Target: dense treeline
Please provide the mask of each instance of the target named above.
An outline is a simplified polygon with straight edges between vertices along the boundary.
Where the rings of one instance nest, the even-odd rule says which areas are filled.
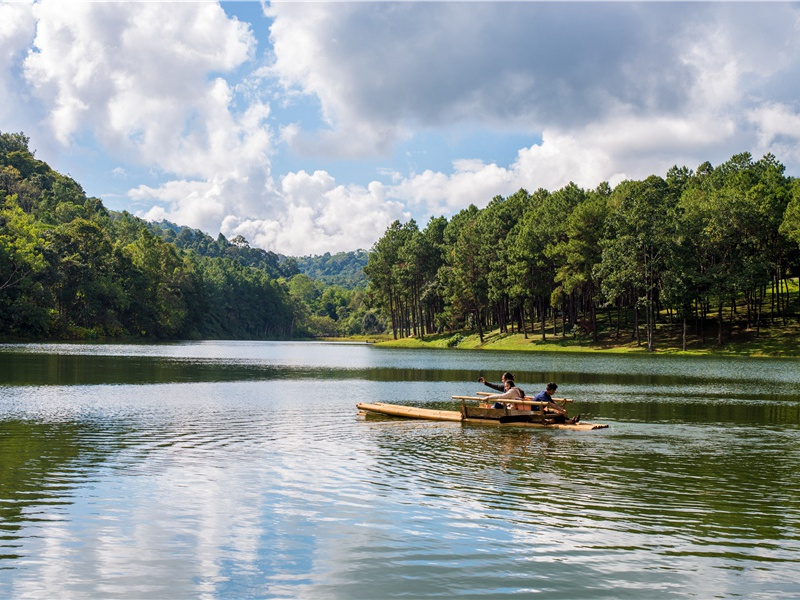
[[[328,285],[335,285],[347,289],[366,288],[366,276],[362,268],[367,264],[368,254],[366,250],[357,250],[348,252],[340,252],[333,254],[327,252],[321,255],[298,257],[291,259],[299,271],[318,281]]]
[[[178,225],[164,220],[156,223],[148,223],[148,227],[157,235],[164,240],[173,244],[180,249],[186,251],[192,251],[209,258],[227,258],[235,261],[246,267],[255,267],[266,272],[270,277],[275,278],[283,277],[288,278],[300,272],[294,259],[277,254],[263,249],[250,247],[249,242],[242,236],[237,236],[228,241],[221,233],[216,240],[200,230]]]
[[[109,212],[98,198],[87,197],[78,182],[56,172],[30,152],[27,138],[22,134],[0,134],[0,334],[5,339],[56,338],[78,339],[131,336],[155,338],[280,338],[294,336],[294,314],[287,286],[273,277],[280,272],[272,257],[260,251],[251,252],[251,262],[241,259],[248,249],[220,238],[214,256],[180,248],[156,234],[147,223],[127,213]]]
[[[259,268],[285,285],[292,306],[292,337],[331,337],[383,333],[387,322],[368,306],[369,299],[365,294],[366,278],[362,270],[367,261],[367,252],[362,250],[314,256],[290,257],[251,247],[243,237],[238,236],[229,241],[221,234],[215,239],[198,230],[163,221],[147,225],[163,239],[175,244],[178,248],[209,258],[227,258],[246,266]]]
[[[251,247],[244,238],[210,237],[203,232],[165,222],[149,224],[131,215],[107,210],[99,199],[87,197],[80,185],[35,158],[23,133],[0,133],[0,339],[79,339],[135,336],[158,339],[217,338],[255,339],[318,336],[375,335],[390,329],[395,337],[472,330],[482,337],[490,329],[533,336],[572,335],[590,338],[631,336],[653,348],[659,332],[671,330],[721,343],[736,328],[758,337],[763,328],[796,320],[788,280],[800,271],[800,181],[785,176],[783,166],[770,154],[755,162],[749,154],[738,155],[715,168],[706,162],[695,171],[676,167],[659,177],[584,190],[573,184],[554,192],[522,190],[506,198],[495,197],[484,210],[471,206],[449,219],[433,217],[422,231],[414,221],[393,223],[367,254],[362,251],[294,258]]]
[[[720,345],[735,326],[757,335],[773,322],[787,323],[789,295],[787,280],[800,268],[800,181],[785,176],[784,167],[770,154],[757,161],[745,152],[714,168],[706,162],[693,171],[685,167],[672,167],[664,178],[653,175],[642,181],[624,181],[613,189],[605,183],[590,191],[571,184],[554,192],[540,189],[532,194],[522,190],[506,198],[496,197],[482,210],[472,205],[449,219],[433,217],[422,231],[414,221],[393,223],[371,249],[366,268],[370,290],[391,324],[395,338],[469,329],[482,338],[488,329],[542,336],[571,334],[597,340],[600,331],[617,339],[629,333],[652,350],[659,328],[679,331],[685,348],[687,335],[693,334],[704,340],[707,330]]]

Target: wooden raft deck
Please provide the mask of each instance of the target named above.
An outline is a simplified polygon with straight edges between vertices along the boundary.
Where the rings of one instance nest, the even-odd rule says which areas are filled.
[[[367,403],[358,403],[357,408],[362,411],[392,416],[416,419],[443,421],[462,421],[462,414],[458,411],[454,411],[427,409],[408,406],[380,403],[369,404]]]
[[[381,403],[358,403],[357,408],[365,414],[376,414],[413,419],[459,422],[474,424],[489,425],[508,427],[520,427],[552,429],[561,429],[577,431],[587,431],[608,428],[608,424],[599,424],[584,422],[580,422],[576,424],[560,423],[528,422],[513,422],[501,423],[498,418],[488,413],[493,412],[503,413],[499,410],[484,409],[485,418],[464,417],[460,411],[436,410],[400,405]],[[523,411],[509,411],[515,414]]]

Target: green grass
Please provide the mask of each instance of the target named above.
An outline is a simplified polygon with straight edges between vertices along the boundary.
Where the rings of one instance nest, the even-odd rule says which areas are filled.
[[[756,356],[769,357],[800,357],[800,300],[798,294],[798,278],[789,280],[789,300],[787,324],[780,318],[770,319],[766,311],[762,318],[762,327],[758,334],[744,322],[745,307],[737,306],[737,321],[731,325],[727,308],[724,314],[723,345],[717,345],[717,323],[714,314],[709,314],[705,324],[705,337],[698,335],[690,325],[686,351],[682,350],[681,328],[677,325],[670,325],[666,314],[660,315],[655,337],[655,354]],[[364,336],[346,339],[376,343],[387,347],[410,348],[453,348],[473,350],[497,350],[551,352],[610,353],[647,353],[645,325],[640,326],[641,346],[632,336],[631,316],[627,317],[629,325],[623,325],[619,338],[609,322],[608,315],[598,315],[598,342],[594,341],[590,335],[560,334],[553,336],[551,320],[548,324],[544,341],[539,328],[526,337],[520,333],[501,333],[498,329],[484,333],[483,343],[476,332],[467,330],[425,336],[421,339],[416,337],[393,339],[391,334]],[[768,294],[763,309],[768,310],[771,300]]]
[[[482,343],[477,333],[466,331],[448,334],[426,336],[422,339],[411,337],[377,342],[382,346],[404,348],[454,348],[472,350],[489,350],[590,353],[648,353],[646,343],[637,344],[628,333],[617,340],[607,337],[596,343],[591,340],[568,336],[564,338],[550,334],[542,342],[540,334],[526,338],[521,334],[505,334],[495,330],[485,334]],[[757,339],[754,332],[735,335],[720,347],[716,345],[714,336],[708,335],[704,344],[696,335],[688,339],[686,352],[682,350],[680,338],[674,333],[660,329],[656,336],[654,354],[704,355],[730,355],[776,357],[800,357],[800,327],[796,323],[789,326],[762,331]],[[455,336],[459,341],[455,345],[451,341]]]

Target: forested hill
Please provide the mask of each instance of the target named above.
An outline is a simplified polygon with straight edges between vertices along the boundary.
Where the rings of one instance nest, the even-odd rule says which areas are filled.
[[[29,151],[28,138],[21,133],[0,133],[0,339],[87,339],[117,337],[172,338],[221,338],[254,339],[291,337],[296,335],[295,305],[287,285],[274,277],[282,271],[276,256],[219,238],[215,251],[204,254],[182,248],[166,239],[170,234],[156,235],[149,224],[125,212],[119,213],[107,210],[99,198],[88,197],[77,182],[55,171]]]
[[[365,288],[366,284],[366,276],[363,270],[367,263],[369,253],[363,249],[354,251],[331,254],[327,252],[323,255],[296,257],[293,260],[300,272],[327,285],[335,285],[347,289]]]
[[[283,277],[290,278],[300,272],[294,260],[276,253],[258,248],[252,248],[244,237],[238,236],[230,240],[221,234],[215,239],[200,230],[174,224],[165,220],[158,222],[152,222],[148,224],[149,228],[162,239],[175,245],[180,249],[186,251],[192,251],[202,256],[212,258],[227,258],[233,260],[246,267],[254,267],[264,271],[273,278]]]
[[[228,240],[221,234],[215,239],[200,230],[163,221],[148,224],[151,230],[164,240],[174,244],[183,250],[196,252],[202,256],[217,258],[229,258],[238,262],[244,266],[256,267],[265,271],[273,278],[283,277],[289,279],[298,273],[302,273],[324,285],[333,285],[348,289],[365,288],[367,279],[362,269],[367,263],[368,253],[364,250],[359,250],[332,254],[327,252],[322,255],[312,255],[300,257],[291,257],[257,248],[252,248],[244,237],[238,236]]]

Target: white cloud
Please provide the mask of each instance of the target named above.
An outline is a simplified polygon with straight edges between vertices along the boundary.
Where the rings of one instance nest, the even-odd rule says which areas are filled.
[[[778,139],[792,139],[784,150],[798,164],[789,103],[800,93],[800,12],[791,4],[769,5],[669,3],[635,5],[620,3],[579,4],[404,3],[274,3],[265,10],[274,21],[271,31],[275,59],[270,72],[287,89],[318,98],[327,127],[319,131],[295,122],[285,128],[282,139],[300,153],[345,157],[381,155],[421,127],[443,128],[479,126],[500,131],[527,131],[541,136],[541,143],[521,149],[512,165],[455,158],[450,172],[428,170],[396,178],[382,192],[410,209],[421,221],[430,215],[454,213],[470,203],[485,205],[495,194],[508,195],[521,187],[557,189],[571,181],[591,189],[601,183],[665,173],[674,164],[695,167],[705,160],[722,161],[743,150],[767,150]],[[785,101],[778,105],[760,95],[770,85]],[[316,214],[306,202],[298,214]],[[342,196],[354,193],[346,186],[337,186]]]
[[[7,3],[3,2],[0,6],[0,97],[4,98],[0,105],[0,122],[10,121],[21,112],[25,111],[28,103],[21,85],[15,73],[15,67],[26,53],[35,34],[35,21],[32,10],[32,2],[21,2]]]
[[[35,96],[51,108],[50,121],[54,133],[63,144],[69,144],[73,136],[87,130],[115,152],[179,175],[197,175],[230,164],[227,151],[235,149],[236,135],[220,142],[220,133],[231,125],[231,93],[223,80],[210,78],[210,73],[234,70],[251,56],[255,42],[247,25],[228,18],[218,5],[211,3],[189,3],[41,2],[33,6],[38,25],[34,46],[24,63],[25,75]]]
[[[396,219],[407,220],[410,216],[399,202],[388,199],[383,185],[374,181],[368,188],[338,185],[328,173],[319,170],[311,174],[301,171],[287,174],[281,181],[282,213],[272,218],[259,219],[228,216],[223,225],[223,233],[229,236],[242,235],[254,245],[277,250],[290,255],[318,254],[369,247],[382,235],[387,225]]]
[[[766,103],[751,111],[748,116],[750,120],[756,128],[758,135],[758,148],[760,153],[771,152],[784,161],[791,160],[796,164],[800,164],[800,105],[791,106],[781,103]]]
[[[370,247],[392,220],[452,214],[471,203],[482,207],[495,196],[543,187],[554,190],[572,181],[584,187],[665,172],[673,163],[693,168],[706,160],[717,163],[740,151],[773,152],[796,174],[800,165],[800,9],[791,3],[647,3],[277,2],[263,8],[271,23],[269,37],[225,14],[224,6],[211,2],[44,2],[0,4],[0,90],[9,101],[0,105],[0,125],[7,130],[13,116],[27,114],[25,125],[43,121],[68,152],[95,143],[114,160],[103,172],[133,183],[142,168],[153,171],[147,185],[137,185],[127,194],[151,218],[165,218],[215,234],[243,235],[253,244],[292,255]],[[450,167],[401,170],[397,158],[405,150],[426,158],[437,152],[423,141],[455,132],[527,135],[542,142],[518,149],[508,165],[491,161],[480,150],[449,157]],[[355,183],[334,175],[338,160],[355,173],[361,157],[371,161]],[[283,151],[304,161],[274,172],[273,159]],[[308,117],[309,106],[321,112]]]

